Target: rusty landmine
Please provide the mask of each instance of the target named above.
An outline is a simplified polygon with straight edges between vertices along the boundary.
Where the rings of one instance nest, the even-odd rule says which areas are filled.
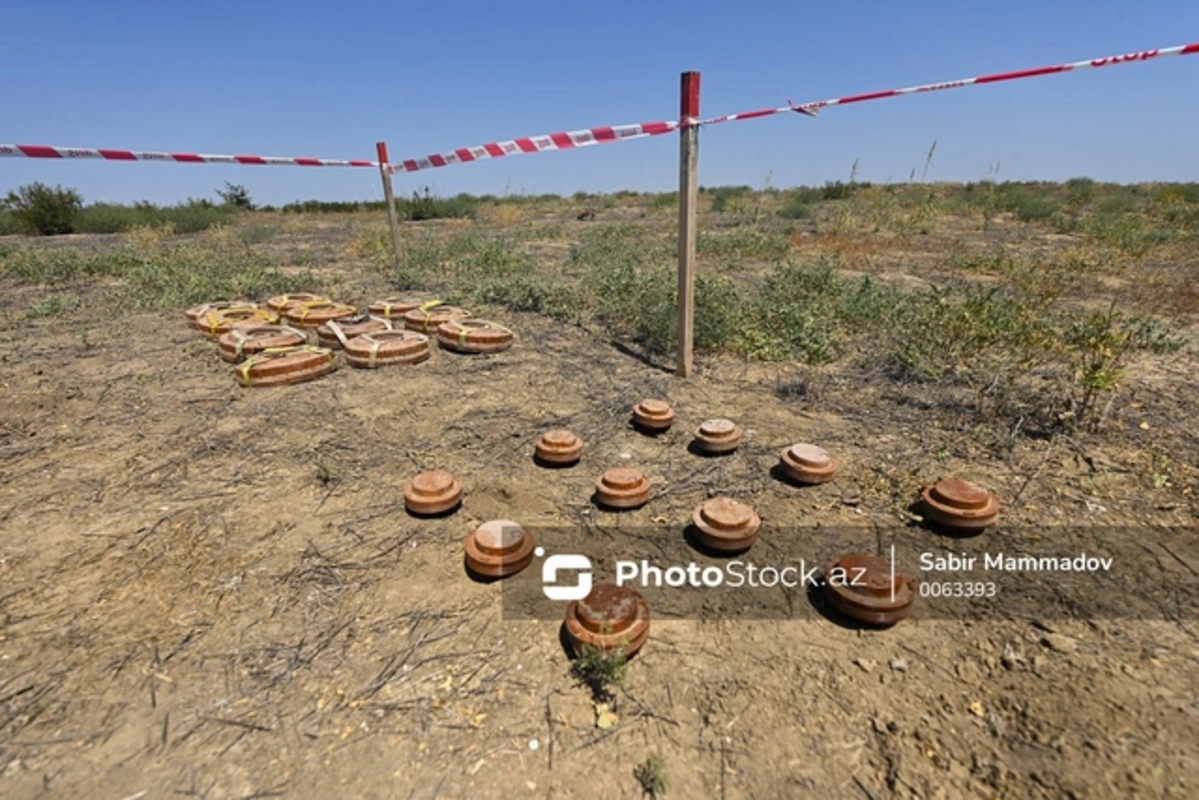
[[[258,309],[259,305],[253,301],[243,300],[235,301],[216,301],[199,305],[189,308],[185,312],[185,316],[191,324],[195,325],[200,317],[210,311],[222,311],[235,308]]]
[[[537,440],[535,444],[535,459],[544,464],[554,466],[567,466],[579,462],[583,448],[583,442],[577,435],[568,430],[557,429],[544,432]]]
[[[693,514],[693,522],[698,532],[697,537],[702,544],[715,551],[732,553],[747,550],[757,541],[761,521],[758,515],[749,505],[728,497],[718,496],[706,501],[696,508]]]
[[[402,318],[406,328],[425,334],[435,334],[437,330],[442,324],[455,319],[471,317],[471,313],[459,307],[441,305],[436,301],[431,301],[423,304],[404,313]]]
[[[892,565],[888,560],[871,554],[855,553],[840,557],[825,569],[824,578],[825,595],[832,606],[845,615],[860,622],[875,626],[890,626],[909,615],[916,598],[916,583],[909,577],[896,573],[892,583]]]
[[[466,564],[469,570],[478,575],[491,578],[502,578],[518,573],[530,564],[534,555],[535,542],[532,536],[517,523],[509,520],[493,520],[484,523],[468,535],[464,543]]]
[[[953,478],[944,480],[925,488],[922,494],[925,516],[935,524],[952,531],[967,532],[979,532],[997,522],[999,507],[999,501],[984,488],[965,480]]]
[[[347,319],[354,317],[359,313],[353,306],[324,299],[289,305],[282,312],[285,319],[295,325],[308,329],[317,328],[331,321]]]
[[[450,473],[440,469],[415,475],[404,487],[405,504],[408,511],[415,515],[436,515],[455,508],[461,503],[463,487],[461,482]]]
[[[331,320],[319,326],[316,330],[320,345],[335,350],[343,349],[349,340],[357,336],[368,333],[393,329],[391,322],[385,318],[368,314],[359,314],[352,317]]]
[[[416,298],[409,296],[393,296],[371,303],[368,308],[369,313],[391,320],[399,319],[406,313],[421,306],[428,301],[422,298]]]
[[[782,450],[780,461],[784,474],[796,482],[811,484],[821,484],[832,480],[838,467],[826,449],[811,444],[799,443]]]
[[[431,352],[427,336],[407,330],[387,330],[359,335],[349,340],[344,350],[347,363],[356,368],[373,369],[385,366],[402,364],[407,365],[420,363],[429,358]]]
[[[479,354],[500,352],[508,349],[511,345],[514,337],[510,330],[494,322],[472,318],[457,318],[441,324],[437,328],[436,333],[439,344],[446,349],[461,353]]]
[[[655,399],[644,399],[633,408],[633,414],[632,418],[634,425],[643,430],[656,433],[669,429],[674,421],[675,413],[668,403]]]
[[[254,324],[256,325],[236,325],[218,338],[218,342],[220,357],[227,362],[236,363],[266,350],[275,350],[305,345],[308,340],[304,332],[282,325]]]
[[[695,446],[703,452],[713,454],[722,454],[731,452],[737,448],[743,437],[742,428],[729,419],[718,418],[706,421],[700,425],[695,434]]]
[[[585,598],[570,602],[565,615],[565,633],[575,655],[581,655],[586,647],[597,648],[607,656],[619,654],[627,658],[632,657],[643,647],[649,635],[650,611],[647,601],[639,592],[626,587],[601,583],[595,585]]]
[[[312,380],[328,374],[335,370],[334,355],[329,349],[306,345],[264,350],[248,358],[234,369],[234,373],[244,387],[264,387],[294,384]]]
[[[237,326],[272,324],[277,324],[279,320],[278,316],[269,310],[256,307],[232,307],[226,309],[205,311],[194,321],[193,326],[209,338],[215,339]]]
[[[330,298],[322,295],[307,293],[298,293],[294,294],[285,294],[272,297],[267,300],[267,307],[282,316],[285,310],[294,306],[309,303],[332,302]]]
[[[615,509],[630,509],[639,507],[648,502],[651,489],[650,480],[635,468],[613,468],[605,472],[596,482],[596,498],[602,505]]]

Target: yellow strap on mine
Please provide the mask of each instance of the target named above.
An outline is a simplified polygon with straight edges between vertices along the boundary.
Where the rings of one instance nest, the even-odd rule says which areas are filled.
[[[344,347],[349,343],[342,329],[336,320],[329,320],[327,324],[329,328]]]
[[[235,352],[235,360],[240,359],[243,353],[243,349],[244,343],[248,341],[248,339],[241,330],[234,328],[229,332],[232,333],[236,341]]]
[[[462,351],[466,348],[467,338],[469,331],[465,326],[460,326],[460,331],[457,342],[457,350]]]
[[[419,307],[424,317],[422,328],[423,332],[428,332],[428,327],[431,316],[430,310],[438,306],[444,304],[442,300],[435,299],[426,302]]]
[[[252,357],[245,362],[239,370],[240,375],[242,380],[243,386],[247,387],[251,386],[250,370],[255,363],[255,359]]]

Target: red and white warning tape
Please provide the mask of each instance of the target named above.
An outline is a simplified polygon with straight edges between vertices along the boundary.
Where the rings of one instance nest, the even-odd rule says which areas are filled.
[[[563,132],[493,143],[410,159],[386,165],[390,173],[410,172],[519,154],[568,149],[666,134],[684,127],[709,125],[760,118],[791,112],[814,116],[823,108],[907,95],[1049,75],[1126,63],[1138,63],[1167,57],[1199,53],[1199,42],[1186,45],[1035,68],[869,93],[719,116],[701,120],[688,119],[591,128],[572,132]],[[99,159],[122,161],[169,161],[181,163],[213,163],[263,165],[378,167],[379,161],[237,155],[218,155],[0,144],[0,157]]]
[[[674,121],[660,121],[609,127],[598,127],[570,132],[562,132],[501,142],[495,142],[442,154],[435,154],[422,158],[409,159],[389,165],[390,172],[410,172],[461,163],[516,154],[569,149],[591,145],[641,138],[669,133],[679,128],[681,123]]]
[[[645,123],[614,128],[596,128],[570,133],[559,133],[495,143],[393,163],[387,168],[392,172],[408,172],[516,154],[566,149],[587,145],[660,134],[696,124],[702,126],[766,117],[795,111],[813,117],[823,108],[891,97],[1014,80],[1118,64],[1139,62],[1171,56],[1199,53],[1199,43],[1045,67],[993,74],[964,79],[849,96],[786,106],[719,116],[703,120]],[[598,135],[610,131],[629,131],[624,135]]]
[[[336,166],[347,167],[379,167],[378,161],[293,157],[278,157],[247,155],[216,155],[108,149],[56,147],[52,146],[0,144],[0,157],[18,157],[64,159],[99,159],[119,161],[167,161],[181,163],[214,163],[256,165]]]
[[[1143,62],[1170,56],[1199,54],[1199,42],[1170,48],[1148,50],[1139,52],[1043,67],[999,73],[949,81],[848,96],[776,108],[720,116],[700,121],[701,126],[764,117],[794,111],[814,116],[822,108],[907,95],[1002,82],[1120,64]]]

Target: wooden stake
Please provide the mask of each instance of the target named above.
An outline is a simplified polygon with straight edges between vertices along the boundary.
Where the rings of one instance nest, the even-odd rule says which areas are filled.
[[[389,163],[386,142],[377,142],[377,152],[386,203],[393,250],[393,264],[398,269],[400,265],[400,242],[398,218],[393,189],[391,175],[387,168]]]
[[[696,228],[696,209],[698,201],[698,126],[687,126],[680,129],[679,230],[678,235],[679,257],[678,288],[678,337],[677,374],[681,377],[691,376],[693,360]],[[684,122],[699,118],[700,72],[684,72],[681,77],[680,119]]]

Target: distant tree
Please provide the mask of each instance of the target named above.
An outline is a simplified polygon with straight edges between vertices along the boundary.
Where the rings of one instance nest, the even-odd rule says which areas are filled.
[[[225,204],[228,205],[249,210],[254,210],[254,205],[245,186],[231,184],[226,181],[224,190],[217,190],[217,193]]]
[[[0,205],[11,209],[12,215],[20,228],[28,233],[47,236],[72,233],[83,204],[82,198],[77,191],[59,186],[51,188],[41,183],[34,183],[19,187],[16,191],[10,191]]]

